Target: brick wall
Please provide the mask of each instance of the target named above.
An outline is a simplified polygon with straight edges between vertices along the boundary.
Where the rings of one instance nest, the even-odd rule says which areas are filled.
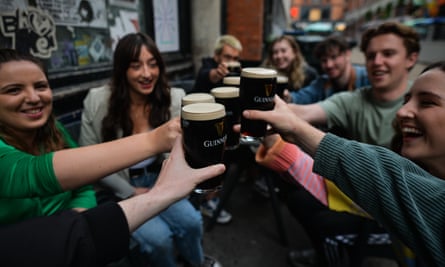
[[[227,0],[226,19],[227,33],[236,36],[241,42],[243,47],[243,51],[241,55],[241,60],[254,61],[261,61],[262,59],[263,40],[264,10],[264,0]]]

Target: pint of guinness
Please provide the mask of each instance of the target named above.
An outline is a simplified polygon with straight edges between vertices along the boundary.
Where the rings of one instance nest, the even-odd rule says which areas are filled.
[[[277,82],[276,93],[280,98],[284,98],[283,97],[284,90],[289,88],[288,79],[288,77],[280,75],[278,76],[277,77]]]
[[[241,112],[247,109],[265,110],[269,110],[273,109],[274,103],[273,99],[275,94],[276,88],[277,73],[275,70],[263,68],[243,68],[242,70],[240,84],[240,94]],[[241,116],[241,141],[244,143],[256,143],[260,141],[266,132],[267,123],[263,121],[247,119]]]
[[[227,137],[227,128],[225,124],[225,109],[223,105],[218,103],[196,103],[183,106],[181,112],[181,125],[183,133],[183,143],[185,154],[185,158],[189,165],[194,168],[202,168],[214,164],[223,162],[223,154],[225,149],[225,145]],[[221,189],[222,175],[209,179],[197,186],[195,192],[201,194],[213,192]]]
[[[229,72],[227,75],[228,76],[240,76],[241,72],[241,66],[240,62],[236,61],[232,61],[230,62],[226,62],[227,66],[227,68]]]
[[[240,123],[240,117],[239,94],[239,87],[217,87],[211,90],[211,94],[215,97],[215,102],[225,105],[226,117],[226,124],[228,131],[226,146],[226,150],[232,150],[236,149],[239,145],[240,133],[233,131],[233,125]]]

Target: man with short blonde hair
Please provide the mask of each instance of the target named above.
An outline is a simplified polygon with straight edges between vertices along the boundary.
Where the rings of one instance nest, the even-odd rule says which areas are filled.
[[[214,53],[213,57],[206,57],[202,59],[202,66],[198,72],[194,87],[193,88],[193,92],[202,92],[209,93],[211,89],[216,87],[223,86],[222,80],[229,72],[227,65],[228,62],[239,61],[240,55],[242,50],[242,46],[240,41],[235,37],[231,35],[222,35],[216,40],[214,49]]]
[[[231,35],[222,35],[216,40],[215,44],[214,53],[217,54],[221,54],[225,45],[227,45],[235,49],[235,50],[242,51],[242,46],[240,41],[235,37]]]

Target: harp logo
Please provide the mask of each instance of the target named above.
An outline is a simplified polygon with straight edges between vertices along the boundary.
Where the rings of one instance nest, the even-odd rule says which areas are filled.
[[[271,84],[266,84],[265,87],[265,92],[267,97],[270,97],[272,95],[273,89],[273,85]]]
[[[214,125],[218,134],[218,136],[222,136],[223,135],[224,127],[224,121],[220,121],[220,122],[215,123],[215,125]]]
[[[253,99],[255,103],[272,103],[273,101],[273,84],[265,84],[264,87],[265,96],[264,97],[256,96],[255,95],[254,99]]]

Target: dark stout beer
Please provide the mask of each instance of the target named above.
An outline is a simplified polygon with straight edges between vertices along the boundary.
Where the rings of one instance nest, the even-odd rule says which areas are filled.
[[[269,110],[273,109],[274,104],[273,100],[276,89],[276,80],[277,73],[275,70],[263,68],[244,68],[242,70],[240,84],[240,94],[241,112],[247,109],[265,110]],[[266,132],[267,123],[259,120],[250,120],[241,116],[241,140],[245,143],[260,141]]]
[[[189,165],[194,168],[202,168],[214,164],[223,162],[223,155],[225,148],[225,144],[227,137],[227,129],[225,123],[225,109],[223,105],[218,103],[196,103],[184,106],[181,110],[181,125],[183,133],[183,143],[185,154],[185,158]],[[197,186],[195,192],[200,194],[212,192],[220,190],[223,176],[219,176],[209,179]]]
[[[236,149],[239,145],[240,133],[233,131],[233,125],[240,123],[240,117],[239,94],[239,87],[218,87],[211,90],[211,94],[215,97],[215,102],[225,105],[226,117],[226,124],[228,131],[227,139],[226,144],[226,149],[231,150]]]
[[[276,93],[280,98],[284,98],[283,97],[284,90],[289,88],[288,82],[288,78],[285,76],[279,75],[278,77],[277,75],[277,80]]]

